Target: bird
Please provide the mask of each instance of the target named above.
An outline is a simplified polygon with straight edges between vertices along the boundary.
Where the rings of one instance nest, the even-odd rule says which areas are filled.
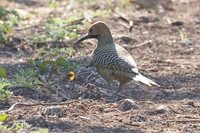
[[[78,44],[83,41],[87,39],[93,39],[91,38],[97,39],[97,43],[96,47],[91,54],[91,55],[88,67],[95,67],[97,71],[106,82],[111,86],[112,81],[115,80],[119,81],[119,88],[116,93],[116,94],[122,91],[123,88],[125,84],[132,80],[134,80],[138,82],[140,82],[148,86],[159,86],[159,84],[148,78],[139,73],[137,66],[134,60],[127,50],[126,50],[121,46],[115,43],[114,42],[110,29],[107,23],[106,23],[102,21],[98,21],[91,25],[86,35],[77,40],[74,44]]]

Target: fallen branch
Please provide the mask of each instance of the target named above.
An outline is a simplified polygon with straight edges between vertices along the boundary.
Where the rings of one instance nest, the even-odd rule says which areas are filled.
[[[73,42],[77,39],[71,39],[67,40],[63,40],[59,41],[54,40],[50,41],[45,41],[41,42],[43,41],[39,42],[40,41],[36,42],[32,41],[32,43],[34,43],[38,45],[43,44],[70,44],[75,43]]]
[[[125,16],[118,13],[116,13],[118,16],[118,18],[129,24],[129,32],[132,32],[133,26],[133,21],[131,20],[127,17],[125,17]]]
[[[17,31],[28,30],[26,29],[37,28],[45,25],[40,23],[39,24],[27,26],[25,27],[18,28],[14,29]],[[62,28],[74,25],[81,24],[81,22],[86,18],[82,18],[72,21],[69,23],[62,26],[60,27]]]
[[[16,106],[41,106],[39,105],[43,106],[47,106],[62,105],[66,105],[76,102],[80,101],[78,100],[75,100],[66,102],[58,103],[22,103],[18,102],[12,105],[9,109],[1,111],[0,112],[1,113],[8,113],[12,111]]]
[[[179,115],[175,117],[178,118],[183,118],[192,119],[196,119],[200,120],[200,117],[196,116],[192,116],[184,115]]]
[[[36,28],[40,26],[42,24],[35,24],[37,25],[32,25],[24,27],[14,29],[17,31],[28,30],[26,29]]]
[[[14,53],[7,51],[0,51],[0,54],[7,55],[11,57],[14,57],[15,56]]]
[[[124,47],[133,49],[141,47],[147,45],[151,44],[152,41],[150,40],[148,40],[144,42],[137,45],[130,45],[132,46],[128,45],[121,45]]]
[[[75,20],[71,22],[68,24],[62,26],[62,28],[69,26],[81,24],[82,22],[85,18],[82,18]]]
[[[177,122],[181,123],[190,122],[200,122],[200,119],[187,119],[183,120],[167,120],[167,122]]]

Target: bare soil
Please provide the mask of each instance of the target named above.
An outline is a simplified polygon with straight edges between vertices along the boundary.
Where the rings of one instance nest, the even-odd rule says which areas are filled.
[[[17,106],[7,114],[13,117],[14,121],[22,121],[31,126],[31,129],[41,127],[49,129],[49,132],[65,132],[108,133],[134,133],[147,132],[158,133],[162,132],[167,133],[171,132],[176,133],[196,133],[200,132],[200,41],[199,37],[200,31],[200,4],[199,0],[177,0],[172,3],[171,10],[167,9],[162,13],[155,14],[153,11],[149,13],[145,10],[132,10],[129,5],[129,9],[124,8],[122,12],[115,12],[108,15],[92,18],[92,22],[99,20],[107,22],[113,34],[115,42],[127,49],[129,53],[133,56],[141,73],[159,83],[161,87],[149,87],[133,82],[128,83],[115,101],[110,101],[111,90],[103,79],[99,75],[95,75],[96,73],[95,69],[88,69],[84,68],[87,64],[86,62],[78,71],[89,73],[77,74],[74,81],[68,81],[63,77],[55,77],[58,82],[56,89],[61,93],[57,94],[51,90],[45,88],[41,91],[19,87],[9,88],[13,93],[8,104],[1,105],[1,110],[6,110],[12,105],[17,102],[24,103],[53,103],[57,102],[58,105]],[[29,67],[26,60],[35,53],[28,54],[27,49],[23,49],[17,50],[15,45],[2,45],[0,57],[0,65],[8,68],[9,79],[13,80],[13,73],[19,69]],[[96,41],[92,40],[88,40],[81,45],[82,47],[77,49],[72,60],[87,62],[83,60],[92,52],[96,45]],[[15,6],[16,9],[38,12],[49,7],[43,3],[38,3],[34,4],[30,7],[18,2]],[[50,12],[46,9],[34,23],[40,22]],[[192,43],[188,43],[181,39],[180,35],[180,31],[185,33],[186,38]],[[129,24],[123,18],[134,21],[131,33]],[[26,32],[21,31],[14,36],[25,36]],[[86,79],[91,72],[95,74],[87,82]],[[59,105],[60,102],[72,101],[76,101],[63,105]],[[85,34],[87,29],[85,29],[79,33]],[[117,89],[117,84],[114,82],[114,89]],[[80,50],[84,52],[83,57],[80,53]],[[12,3],[8,6],[13,6]],[[94,9],[94,6],[89,7]],[[11,52],[14,56],[10,55]]]

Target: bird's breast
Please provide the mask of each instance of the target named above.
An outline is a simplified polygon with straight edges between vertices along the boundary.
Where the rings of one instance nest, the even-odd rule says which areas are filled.
[[[96,68],[98,73],[109,83],[114,80],[116,80],[122,82],[127,82],[133,79],[129,77],[128,74],[128,73],[120,71],[110,69],[99,67],[97,66]]]

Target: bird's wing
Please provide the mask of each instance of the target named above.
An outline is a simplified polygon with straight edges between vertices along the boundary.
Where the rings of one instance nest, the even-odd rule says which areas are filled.
[[[109,69],[112,70],[120,71],[129,73],[133,73],[138,74],[138,71],[137,66],[131,55],[122,47],[118,45],[116,45],[115,48],[116,49],[114,52],[112,48],[111,50],[108,48],[101,51],[97,51],[99,52],[94,56],[93,57],[90,63],[91,64],[98,67],[103,68]]]
[[[131,69],[132,72],[137,73],[138,73],[137,65],[136,64],[134,60],[130,54],[127,52],[129,51],[127,51],[122,47],[118,45],[116,45],[116,48],[117,54],[120,60],[122,60],[121,64],[122,62],[124,64],[124,68],[126,68],[126,66],[130,69]]]
[[[133,73],[137,74],[138,72],[138,71],[137,67],[133,66],[132,64],[128,62],[123,59],[120,58],[118,59],[111,65],[111,69],[115,70],[129,73]]]

